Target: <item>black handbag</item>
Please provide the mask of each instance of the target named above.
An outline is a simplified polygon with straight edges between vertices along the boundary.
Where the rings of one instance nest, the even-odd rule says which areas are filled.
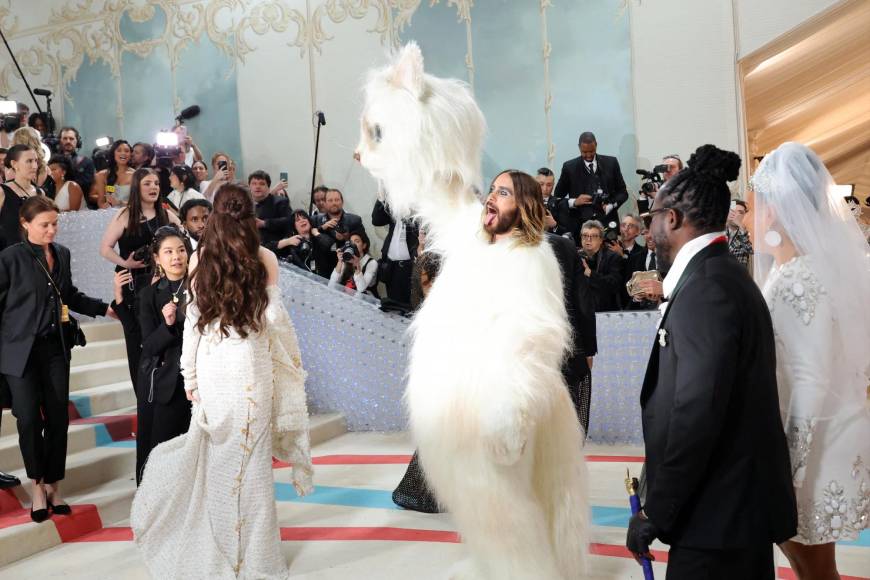
[[[395,504],[406,509],[426,513],[438,513],[442,511],[435,497],[428,487],[423,470],[419,463],[416,451],[412,457],[405,474],[392,495],[392,499]]]
[[[69,350],[76,346],[83,347],[88,343],[85,335],[81,328],[77,319],[70,315],[68,322],[61,324],[64,337],[64,343]]]

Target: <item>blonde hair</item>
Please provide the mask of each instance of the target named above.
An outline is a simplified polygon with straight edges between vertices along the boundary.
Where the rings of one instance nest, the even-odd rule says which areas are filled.
[[[43,174],[46,170],[46,161],[44,157],[43,145],[38,131],[32,127],[27,126],[18,128],[13,134],[12,145],[22,144],[27,146],[35,151],[37,155],[38,169],[37,175]]]

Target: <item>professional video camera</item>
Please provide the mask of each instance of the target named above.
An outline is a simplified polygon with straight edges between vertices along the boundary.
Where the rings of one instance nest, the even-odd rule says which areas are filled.
[[[20,126],[20,117],[18,113],[18,106],[17,102],[8,100],[2,100],[0,103],[0,129],[5,132],[10,133],[16,131]]]
[[[109,168],[109,151],[114,140],[112,137],[106,136],[95,139],[95,147],[92,151],[92,159],[94,163],[95,171],[101,171]]]
[[[651,172],[641,169],[636,170],[636,174],[641,175],[642,176],[642,180],[640,192],[647,196],[651,196],[657,191],[659,186],[665,182],[662,175],[668,171],[668,166],[664,164],[661,164],[654,167]]]

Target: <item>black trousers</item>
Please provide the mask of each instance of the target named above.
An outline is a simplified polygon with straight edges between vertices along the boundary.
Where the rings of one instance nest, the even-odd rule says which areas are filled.
[[[567,386],[581,425],[583,427],[584,439],[588,434],[591,400],[591,381],[592,377],[591,372],[587,366],[585,374],[578,376],[573,373],[564,373]]]
[[[413,267],[413,260],[407,260],[405,261],[391,261],[392,273],[389,281],[386,285],[387,297],[394,301],[410,305],[411,287],[411,282]]]
[[[128,368],[134,392],[138,392],[136,388],[139,365],[142,349],[142,338],[138,315],[138,302],[136,293],[130,289],[129,285],[125,285],[122,290],[123,294],[123,303],[117,306],[128,309],[129,315],[121,317],[128,363]],[[136,283],[140,280],[137,278]]]
[[[137,487],[141,481],[144,468],[151,451],[159,444],[174,438],[187,432],[191,418],[191,404],[187,399],[183,389],[183,383],[180,382],[171,400],[165,404],[154,401],[149,403],[146,397],[141,397],[137,404],[136,463],[136,475]]]
[[[706,550],[676,546],[671,546],[668,557],[666,580],[774,580],[775,574],[773,547],[772,543],[752,548],[736,550]]]
[[[36,339],[29,355],[22,377],[5,375],[11,394],[12,402],[12,413],[16,417],[19,436],[19,444],[28,478],[50,484],[64,479],[67,448],[67,431],[69,423],[69,362],[59,337]]]

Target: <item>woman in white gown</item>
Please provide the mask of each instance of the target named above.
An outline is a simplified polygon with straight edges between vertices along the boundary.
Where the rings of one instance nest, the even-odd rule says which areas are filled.
[[[831,176],[818,156],[804,145],[788,142],[766,156],[751,181],[755,196],[756,280],[763,289],[772,317],[777,349],[777,376],[784,423],[790,447],[793,477],[798,503],[798,535],[781,546],[800,580],[838,579],[833,542],[854,539],[870,524],[870,412],[866,392],[870,370],[867,348],[870,343],[870,310],[863,306],[870,293],[870,253],[857,225],[843,199],[835,194]]]
[[[188,307],[184,331],[181,365],[189,400],[194,401],[190,431],[153,449],[132,507],[131,522],[135,540],[153,577],[161,579],[284,579],[289,573],[281,551],[272,472],[272,456],[293,463],[292,480],[299,494],[310,492],[312,475],[304,378],[296,336],[277,287],[278,267],[275,255],[259,246],[253,203],[245,187],[230,184],[222,186],[215,197],[213,211],[200,243],[197,264],[191,263],[193,301]]]

